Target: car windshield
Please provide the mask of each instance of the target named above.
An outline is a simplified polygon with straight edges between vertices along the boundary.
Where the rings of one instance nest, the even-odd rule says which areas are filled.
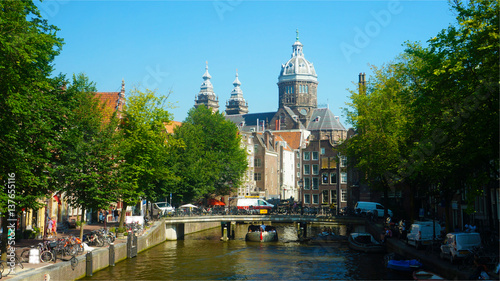
[[[457,242],[461,244],[468,245],[480,244],[481,243],[480,236],[478,235],[459,235],[461,236],[457,236]]]
[[[159,208],[163,208],[170,207],[170,204],[166,202],[159,202],[161,203],[156,203],[156,204]]]

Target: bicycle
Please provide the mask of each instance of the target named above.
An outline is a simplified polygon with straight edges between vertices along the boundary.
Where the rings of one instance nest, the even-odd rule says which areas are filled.
[[[2,260],[0,262],[0,278],[6,276],[7,276],[15,271],[15,268],[18,264],[20,268],[23,269],[24,267],[21,261],[17,255],[14,255],[14,265],[12,266],[11,262],[6,261]],[[6,267],[9,269],[7,273],[5,275],[4,272]],[[6,259],[10,259],[8,255]]]
[[[458,266],[460,270],[464,270],[465,269],[473,266],[474,265],[474,261],[480,259],[480,258],[483,254],[483,250],[482,247],[475,247],[471,249],[467,255],[463,258],[461,262]]]

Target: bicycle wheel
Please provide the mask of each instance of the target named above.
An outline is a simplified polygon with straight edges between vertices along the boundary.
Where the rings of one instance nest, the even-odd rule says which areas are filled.
[[[17,256],[15,256],[15,264],[19,265],[22,270],[24,267],[19,257]]]
[[[52,252],[49,251],[45,251],[41,253],[40,258],[41,262],[49,262],[53,260],[53,256]]]
[[[22,263],[28,263],[29,261],[29,259],[30,249],[26,249],[24,250],[23,250],[20,256],[20,259]]]
[[[5,276],[3,275],[4,269],[4,262],[2,262],[4,261],[0,262],[0,277]]]

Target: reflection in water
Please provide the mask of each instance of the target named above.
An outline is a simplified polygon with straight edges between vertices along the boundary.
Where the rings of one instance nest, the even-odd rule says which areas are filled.
[[[294,226],[287,224],[278,225],[274,224],[277,228],[280,241],[267,243],[251,242],[245,242],[245,235],[248,225],[237,225],[235,239],[225,242],[220,241],[220,228],[216,228],[206,231],[186,236],[185,240],[173,241],[168,241],[139,254],[136,258],[128,259],[94,274],[94,276],[86,279],[92,280],[222,280],[243,279],[276,280],[334,280],[385,279],[389,278],[385,269],[383,255],[363,254],[350,250],[345,241],[318,245],[301,244],[296,242],[289,242],[296,239],[297,235]]]

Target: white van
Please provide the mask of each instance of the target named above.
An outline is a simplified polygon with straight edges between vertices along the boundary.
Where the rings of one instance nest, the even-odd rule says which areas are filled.
[[[368,215],[368,216],[372,215],[376,215],[380,218],[384,216],[384,206],[378,203],[374,202],[370,202],[358,201],[356,204],[354,209],[358,212],[363,216]],[[393,212],[390,210],[388,210],[388,214],[391,218],[393,216]]]
[[[480,247],[481,243],[481,238],[479,233],[473,232],[455,232],[447,234],[443,245],[441,247],[441,251],[440,256],[442,259],[449,258],[452,264],[456,260],[465,257],[469,252],[471,250],[476,247]]]
[[[241,210],[245,210],[249,211],[253,213],[259,212],[260,213],[268,213],[274,206],[275,205],[269,203],[266,201],[262,199],[254,198],[239,198],[237,201],[237,209]],[[252,211],[255,210],[257,211]]]
[[[419,250],[423,245],[431,245],[433,240],[434,232],[436,239],[439,239],[440,234],[441,230],[441,227],[438,222],[434,222],[434,228],[432,221],[416,221],[412,224],[407,236],[407,240],[408,244],[413,245]]]

